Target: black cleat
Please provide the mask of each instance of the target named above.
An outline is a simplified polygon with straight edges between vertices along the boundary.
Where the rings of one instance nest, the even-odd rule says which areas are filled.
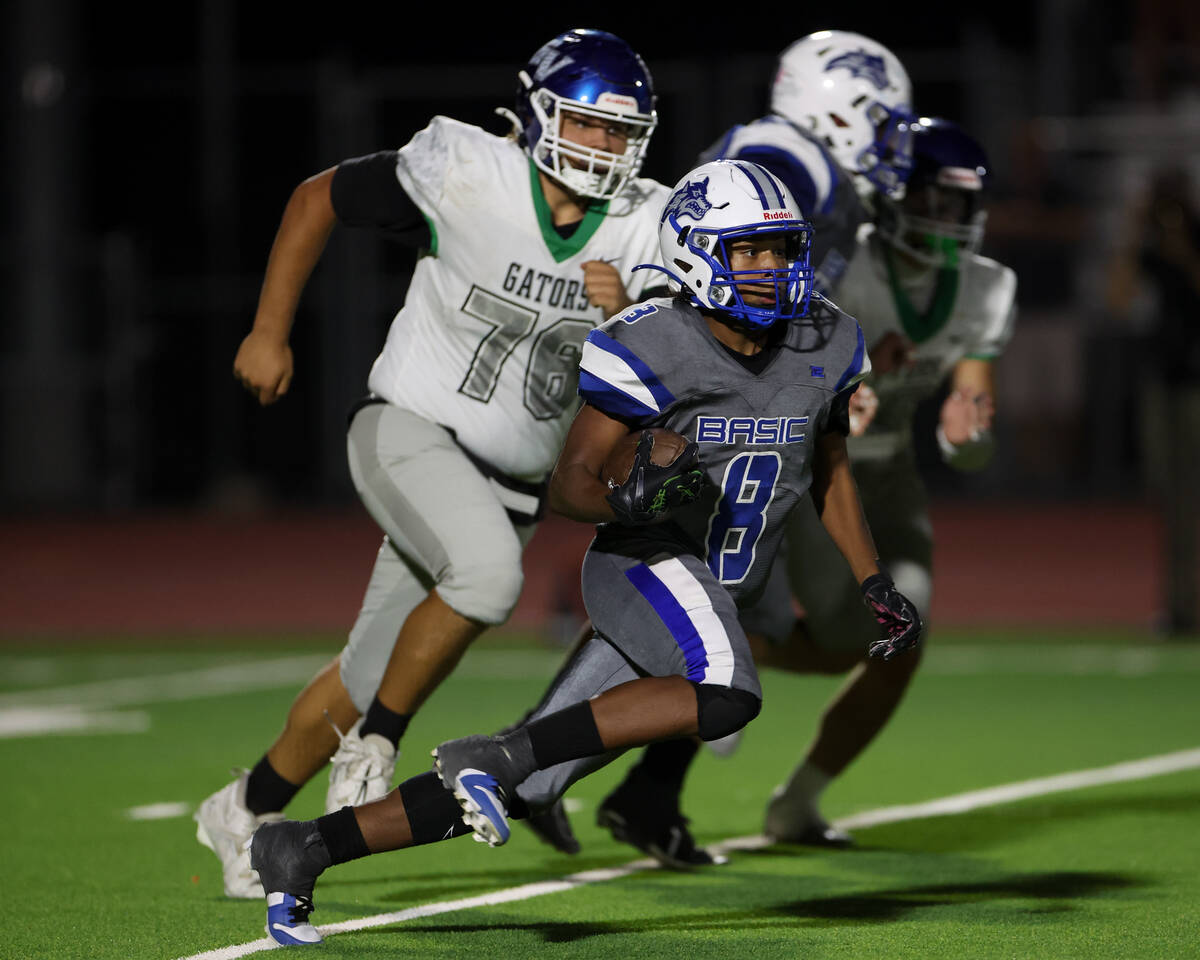
[[[573,855],[580,853],[581,846],[573,831],[561,799],[540,813],[532,814],[522,822],[543,842],[564,854]]]
[[[597,824],[609,830],[615,839],[631,845],[648,854],[665,867],[677,870],[687,870],[728,863],[728,858],[697,846],[688,828],[689,820],[677,811],[665,811],[643,803],[632,804],[622,800],[617,792],[604,799],[597,812]]]
[[[262,880],[267,900],[267,917],[266,932],[276,943],[287,946],[320,944],[323,939],[308,919],[314,908],[312,897],[316,878],[332,861],[314,821],[282,821],[264,824],[256,831],[249,844],[251,866]]]

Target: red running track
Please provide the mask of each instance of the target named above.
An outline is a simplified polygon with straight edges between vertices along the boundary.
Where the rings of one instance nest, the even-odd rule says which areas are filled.
[[[353,622],[380,536],[362,509],[234,517],[189,514],[135,515],[126,518],[64,517],[0,520],[0,638],[87,637],[165,633],[269,633],[342,631]],[[1159,615],[1162,572],[1161,525],[1150,507],[1124,504],[945,503],[932,509],[937,542],[934,622],[947,625],[1000,626],[1057,625],[1151,627]],[[554,517],[542,525],[529,550],[526,586],[512,622],[523,627],[545,627],[556,613],[579,614],[578,568],[591,528]]]

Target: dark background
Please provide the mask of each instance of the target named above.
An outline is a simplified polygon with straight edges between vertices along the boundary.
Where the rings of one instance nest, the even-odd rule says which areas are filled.
[[[502,131],[494,107],[511,105],[516,70],[543,41],[571,26],[596,26],[620,34],[644,56],[656,80],[661,120],[643,173],[672,183],[722,129],[762,113],[775,56],[790,41],[819,28],[854,29],[890,45],[910,71],[917,111],[957,119],[984,143],[995,171],[986,252],[1017,270],[1021,311],[1017,336],[999,365],[1000,453],[987,474],[964,479],[941,467],[925,429],[918,440],[937,496],[1142,499],[1154,495],[1145,395],[1156,374],[1147,346],[1155,324],[1155,291],[1136,275],[1116,298],[1109,278],[1139,244],[1136,208],[1155,170],[1197,153],[1197,16],[1187,2],[1094,5],[1077,0],[958,7],[858,3],[842,17],[730,7],[724,17],[685,5],[646,15],[629,6],[609,16],[564,19],[560,9],[506,5],[484,16],[462,6],[425,8],[433,23],[418,27],[408,5],[297,6],[220,1],[108,6],[75,0],[17,0],[5,7],[0,366],[0,512],[128,512],[150,507],[235,511],[354,501],[344,462],[344,420],[405,291],[411,255],[371,235],[337,230],[306,293],[293,338],[297,369],[292,393],[272,408],[259,409],[231,378],[232,357],[250,325],[267,252],[289,193],[302,179],[349,156],[401,145],[436,112]]]

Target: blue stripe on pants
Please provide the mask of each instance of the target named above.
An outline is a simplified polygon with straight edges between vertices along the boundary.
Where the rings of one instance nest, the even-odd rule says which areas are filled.
[[[684,656],[687,669],[686,676],[690,681],[703,682],[708,665],[707,656],[703,641],[685,610],[663,582],[643,563],[628,570],[625,575],[635,587],[647,600],[671,633]]]

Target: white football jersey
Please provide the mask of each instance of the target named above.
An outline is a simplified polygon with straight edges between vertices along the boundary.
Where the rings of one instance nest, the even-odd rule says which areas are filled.
[[[368,376],[371,392],[454,431],[462,446],[511,477],[538,482],[552,467],[577,407],[578,363],[585,337],[603,318],[601,308],[588,303],[581,264],[592,259],[614,263],[634,300],[656,280],[656,271],[630,273],[632,266],[659,262],[658,219],[669,195],[668,188],[647,178],[630,181],[619,196],[589,212],[570,238],[564,239],[555,230],[534,168],[517,142],[439,115],[398,152],[396,179],[429,222],[433,249],[418,260],[405,303],[391,324],[385,345]]]
[[[977,254],[962,253],[956,279],[950,270],[929,270],[915,276],[889,271],[886,244],[869,226],[860,233],[858,247],[839,292],[837,305],[859,321],[869,351],[891,330],[913,342],[915,363],[910,367],[872,374],[868,381],[878,395],[879,405],[875,418],[863,436],[847,440],[852,460],[884,460],[911,447],[913,417],[920,401],[934,393],[960,360],[969,357],[991,360],[1000,355],[1012,334],[1015,312],[1016,275],[1010,268]],[[897,302],[903,296],[913,309],[903,313]]]

